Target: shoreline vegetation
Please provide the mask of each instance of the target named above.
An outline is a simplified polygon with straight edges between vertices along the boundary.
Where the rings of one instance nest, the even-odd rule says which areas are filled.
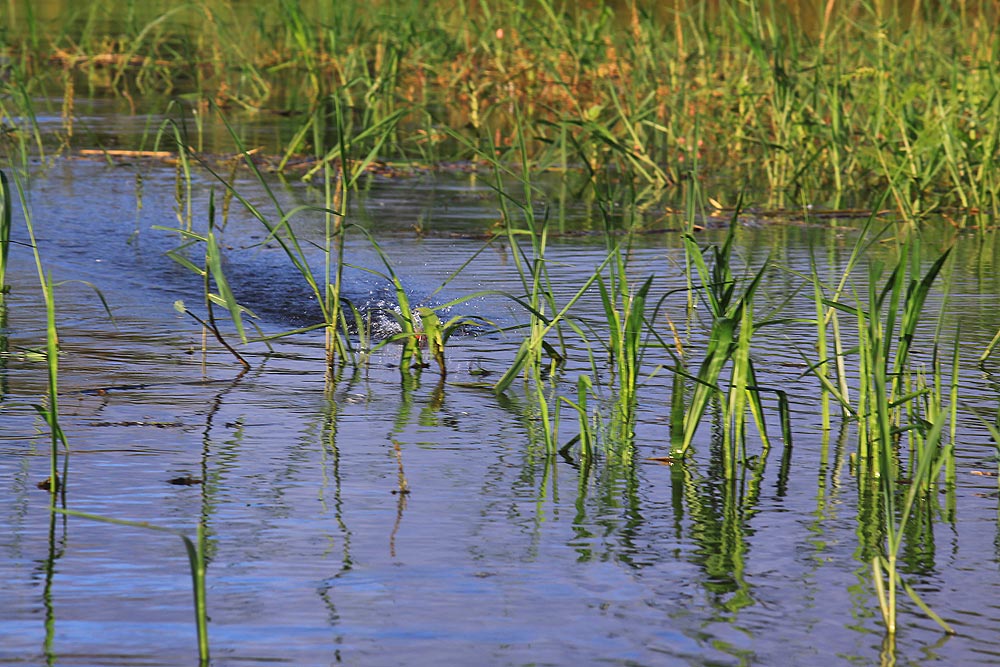
[[[282,154],[275,167],[283,172],[298,154],[325,156],[336,153],[335,108],[345,109],[346,131],[355,136],[379,125],[377,160],[438,164],[477,159],[477,151],[494,150],[506,165],[520,164],[523,149],[529,169],[581,170],[597,181],[608,179],[634,184],[646,200],[661,199],[696,182],[708,194],[743,186],[762,207],[799,210],[861,208],[888,189],[887,205],[909,219],[941,212],[956,226],[991,224],[1000,206],[1000,178],[994,173],[1000,138],[1000,4],[993,0],[949,4],[827,1],[806,14],[807,3],[736,0],[674,8],[656,3],[471,2],[424,3],[410,2],[334,3],[287,0],[252,9],[223,1],[124,3],[94,0],[39,14],[30,3],[12,3],[0,28],[0,76],[8,98],[0,109],[0,120],[10,126],[19,97],[29,107],[40,97],[61,101],[63,143],[74,147],[73,107],[77,96],[107,96],[126,102],[135,113],[163,113],[172,99],[203,119],[214,105],[230,116],[287,116],[290,130],[272,150]]]

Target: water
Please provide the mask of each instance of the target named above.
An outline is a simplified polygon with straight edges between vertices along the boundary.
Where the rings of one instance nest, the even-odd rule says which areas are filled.
[[[81,511],[193,531],[200,520],[209,531],[208,600],[213,664],[399,664],[841,665],[878,663],[884,640],[868,563],[860,558],[857,490],[847,462],[856,445],[852,428],[820,429],[816,383],[804,375],[803,355],[812,355],[808,324],[763,330],[753,348],[763,384],[791,392],[795,447],[772,452],[756,492],[740,505],[724,502],[728,491],[711,466],[711,417],[706,419],[686,478],[654,460],[668,451],[669,374],[660,373],[642,386],[633,463],[604,460],[586,470],[572,457],[546,458],[534,411],[519,384],[502,400],[468,383],[498,378],[521,342],[516,334],[453,337],[448,346],[448,384],[429,369],[419,379],[400,381],[398,346],[384,346],[363,369],[326,380],[322,335],[306,334],[241,348],[254,366],[247,374],[212,340],[203,356],[200,327],[172,308],[177,298],[199,310],[200,280],[163,254],[179,244],[177,236],[151,227],[178,225],[174,167],[151,162],[110,165],[95,160],[61,159],[33,169],[28,196],[45,267],[63,283],[56,292],[62,350],[60,361],[61,423],[70,443],[68,506]],[[44,310],[28,248],[15,246],[1,370],[0,511],[6,528],[0,538],[0,664],[177,665],[196,661],[190,581],[182,541],[169,534],[61,517],[50,523],[47,494],[35,486],[48,475],[48,430],[31,405],[43,401],[46,372],[31,351],[44,346]],[[960,324],[963,342],[956,521],[938,515],[930,538],[906,562],[906,578],[959,633],[949,639],[908,603],[902,607],[896,657],[901,664],[995,664],[1000,654],[996,479],[974,473],[997,470],[993,444],[970,410],[994,410],[997,398],[991,367],[973,363],[1000,325],[992,239],[960,238],[941,342]],[[433,305],[479,290],[520,291],[509,248],[491,245],[439,293],[434,290],[479,250],[498,213],[489,185],[470,173],[369,179],[348,218],[371,229],[417,301]],[[278,249],[253,247],[266,234],[250,215],[234,204],[223,233],[228,271],[238,295],[260,314],[261,331],[272,334],[309,321],[316,307]],[[770,253],[778,267],[807,272],[810,243],[816,245],[836,276],[854,243],[851,231],[766,225],[740,229],[737,253],[755,267]],[[600,238],[568,236],[554,241],[548,257],[557,299],[564,304],[605,256]],[[630,257],[633,276],[657,275],[657,295],[683,286],[679,235],[649,235]],[[812,306],[794,273],[772,270],[758,312],[783,304],[782,315],[808,317]],[[455,308],[511,324],[524,316],[503,297],[485,295]],[[361,268],[349,270],[347,294],[358,301],[383,297],[385,284]],[[367,241],[354,233],[346,251],[352,265],[385,271]],[[571,341],[563,394],[575,398],[572,378],[591,369],[583,347]],[[196,227],[204,223],[211,177],[197,173],[192,198]],[[273,183],[284,206],[317,202],[316,191]],[[303,239],[322,240],[322,218],[305,216],[296,225]],[[585,320],[600,321],[600,299],[589,293],[574,311]],[[236,187],[259,206],[267,202],[261,188],[243,173]],[[587,227],[582,205],[563,209],[569,229]],[[665,311],[683,327],[682,293],[668,298]],[[168,482],[189,475],[204,483],[186,486]],[[116,319],[111,323],[94,288],[104,296]],[[562,441],[575,431],[566,411]],[[667,360],[650,353],[647,369]],[[411,493],[398,493],[402,474]]]

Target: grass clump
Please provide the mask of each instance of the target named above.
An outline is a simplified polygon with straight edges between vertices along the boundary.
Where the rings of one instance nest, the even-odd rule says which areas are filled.
[[[761,327],[785,323],[790,320],[754,321],[754,301],[763,279],[770,266],[769,259],[743,279],[734,275],[732,251],[737,226],[735,217],[722,245],[701,249],[693,235],[684,236],[689,257],[698,279],[697,290],[710,317],[708,341],[697,371],[688,370],[693,366],[679,342],[671,401],[671,456],[680,460],[686,456],[705,412],[713,399],[721,398],[726,477],[735,479],[737,464],[747,460],[745,435],[746,414],[748,410],[756,423],[765,451],[770,445],[764,415],[761,392],[774,391],[778,393],[783,435],[790,446],[787,405],[782,392],[759,386],[750,352],[752,337]],[[729,366],[728,390],[721,387],[724,369]],[[688,398],[685,388],[686,379],[694,385]]]
[[[752,0],[722,1],[718,10],[664,13],[634,2],[622,11],[600,2],[586,8],[506,0],[500,4],[322,3],[287,0],[256,10],[215,0],[175,7],[148,2],[124,20],[121,32],[110,42],[97,27],[115,3],[96,0],[78,5],[76,19],[46,36],[36,21],[0,48],[13,65],[1,78],[0,120],[17,117],[21,155],[33,143],[44,152],[31,102],[42,86],[63,86],[66,141],[73,141],[72,96],[85,89],[132,99],[149,91],[179,96],[205,110],[216,104],[232,114],[290,113],[299,118],[281,147],[280,171],[302,150],[311,156],[303,178],[322,182],[324,205],[286,209],[235,129],[222,122],[275,214],[246,198],[206,160],[202,162],[265,229],[321,308],[321,323],[288,333],[324,328],[328,371],[372,348],[359,307],[343,299],[343,267],[351,267],[345,254],[348,202],[366,167],[382,159],[468,159],[490,168],[502,219],[495,243],[505,245],[517,273],[519,293],[507,295],[523,309],[522,339],[509,367],[490,388],[500,397],[522,383],[549,458],[568,449],[559,440],[561,406],[575,412],[583,471],[600,452],[629,465],[645,355],[655,340],[672,358],[670,459],[685,480],[696,435],[713,403],[720,407],[720,476],[727,485],[725,529],[742,530],[739,503],[753,504],[769,446],[762,393],[776,392],[785,444],[791,443],[787,396],[759,383],[751,347],[760,328],[788,321],[762,318],[755,303],[771,261],[738,276],[733,256],[739,206],[723,243],[704,247],[695,236],[695,193],[709,193],[722,182],[742,181],[763,202],[779,207],[850,206],[876,189],[910,222],[936,211],[989,227],[1000,202],[1000,181],[993,166],[1000,146],[1000,77],[992,64],[997,47],[995,3],[979,3],[932,23],[918,11],[907,17],[882,13],[882,3],[826,16],[815,30],[784,21],[776,5]],[[943,469],[954,478],[955,346],[950,391],[939,363],[928,373],[914,366],[911,354],[924,305],[949,256],[945,252],[921,275],[919,249],[904,246],[892,269],[872,262],[864,289],[848,290],[849,275],[868,247],[860,240],[838,285],[830,289],[812,270],[819,358],[812,368],[824,390],[858,426],[857,472],[861,493],[876,499],[877,551],[869,560],[886,631],[895,635],[898,588],[932,614],[899,574],[898,561]],[[634,211],[683,184],[690,304],[701,303],[707,333],[700,358],[674,331],[675,346],[662,342],[651,324],[660,308],[653,278],[630,279],[626,263],[630,237],[617,238],[606,214],[607,256],[567,298],[558,299],[551,280],[549,211],[538,209],[534,175],[542,167],[585,174],[580,194],[608,211],[623,201]],[[194,230],[190,166],[200,157],[178,129],[172,128],[179,161],[178,228],[184,247],[171,255],[202,278],[207,318],[195,317],[242,361],[215,324],[213,305],[227,309],[241,342],[247,342],[243,309],[226,282],[212,198],[205,232]],[[445,344],[467,320],[445,313],[474,294],[437,306],[414,303],[376,238],[363,231],[383,266],[364,269],[390,285],[399,330],[381,343],[400,342],[401,370],[408,387],[433,357],[445,382]],[[38,265],[49,315],[50,396],[45,417],[53,431],[52,481],[57,479],[57,345],[52,283]],[[578,337],[594,371],[562,384],[567,337]],[[748,412],[761,435],[763,451],[745,494],[733,492],[753,458],[747,451]],[[10,224],[10,193],[3,177],[0,228],[0,285],[3,289]],[[306,212],[323,216],[324,237],[311,245],[295,233],[294,218]],[[603,321],[587,325],[575,318],[575,306],[592,289],[599,295]],[[52,82],[30,77],[53,54],[70,69]],[[185,539],[194,573],[203,544]],[[612,415],[602,442],[598,416],[609,405]],[[609,372],[600,380],[596,349],[607,355]],[[728,551],[738,569],[742,543]],[[204,248],[203,261],[187,257],[193,247]],[[779,475],[787,482],[787,458]]]
[[[957,394],[958,334],[952,351],[951,380],[947,381],[938,359],[936,342],[930,374],[913,363],[913,349],[919,341],[918,328],[930,291],[950,256],[950,249],[939,255],[921,275],[920,243],[901,244],[896,262],[889,270],[880,260],[870,260],[866,286],[860,296],[855,290],[853,304],[847,300],[846,280],[866,238],[862,233],[834,298],[822,298],[822,290],[817,291],[820,336],[826,336],[825,324],[834,311],[847,315],[844,328],[834,329],[836,356],[857,353],[857,378],[848,381],[846,366],[838,359],[837,380],[832,380],[826,369],[831,363],[829,356],[810,368],[823,385],[824,395],[829,394],[857,424],[858,445],[856,467],[860,495],[874,500],[867,521],[879,527],[877,551],[870,559],[880,610],[888,635],[895,635],[897,627],[897,591],[902,588],[915,604],[950,634],[954,630],[931,610],[898,573],[900,555],[908,538],[913,540],[919,516],[935,496],[935,488],[944,469],[952,489],[954,482],[954,425]],[[849,321],[855,325],[856,345],[849,348],[841,339]],[[945,427],[951,421],[951,440]],[[848,393],[847,386],[854,385],[855,391]]]

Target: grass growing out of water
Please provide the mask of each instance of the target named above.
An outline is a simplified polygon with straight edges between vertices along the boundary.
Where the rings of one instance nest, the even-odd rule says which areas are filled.
[[[629,291],[620,248],[612,252],[618,261],[618,268],[612,272],[608,284],[599,276],[598,283],[608,328],[608,348],[615,377],[616,398],[614,408],[612,439],[617,442],[626,441],[631,438],[638,398],[637,394],[645,339],[647,335],[646,304],[653,278],[648,278],[633,292]]]
[[[219,327],[215,317],[214,305],[226,308],[242,343],[247,343],[247,337],[243,320],[244,314],[255,317],[253,313],[237,302],[223,270],[221,248],[215,232],[215,208],[213,191],[209,199],[206,234],[201,235],[189,230],[155,226],[156,230],[177,232],[185,242],[180,247],[167,253],[172,259],[201,277],[203,281],[203,298],[207,315],[204,319],[186,307],[182,300],[176,301],[174,305],[176,310],[191,317],[201,325],[205,331],[210,332],[221,345],[246,369],[250,369],[250,364],[226,339]],[[187,251],[198,244],[204,244],[204,257],[202,266],[197,265],[187,257]],[[218,292],[211,292],[213,284]]]
[[[550,278],[546,255],[548,239],[548,211],[539,218],[534,207],[536,191],[532,183],[524,137],[518,132],[518,143],[511,149],[520,156],[521,168],[515,172],[505,167],[498,155],[499,151],[492,143],[487,151],[481,151],[477,154],[492,167],[503,227],[502,236],[511,255],[523,293],[508,296],[523,307],[528,319],[525,336],[509,367],[492,388],[500,396],[521,376],[527,381],[548,453],[553,455],[561,448],[558,438],[560,419],[560,407],[564,401],[579,412],[581,429],[587,423],[583,387],[581,383],[578,403],[555,396],[556,373],[565,360],[564,325],[587,340],[581,329],[570,321],[570,313],[575,305],[601,277],[606,268],[615,261],[621,262],[620,249],[616,246],[564,304],[558,304]],[[514,177],[522,188],[517,197],[505,189],[505,177]],[[588,452],[593,441],[592,434],[588,431],[579,435]],[[640,307],[630,321],[644,316]],[[614,309],[608,293],[608,305]],[[621,336],[629,335],[618,328]],[[527,239],[528,250],[522,239]]]
[[[747,460],[745,436],[746,413],[748,409],[756,424],[765,450],[771,446],[765,423],[761,392],[767,390],[758,385],[750,351],[751,340],[756,329],[768,325],[779,324],[784,321],[754,322],[754,299],[769,265],[769,260],[745,279],[738,279],[732,271],[732,250],[736,229],[735,218],[723,244],[702,250],[692,235],[684,236],[689,259],[698,277],[698,292],[710,319],[710,330],[707,345],[697,371],[691,372],[692,362],[678,354],[671,404],[671,456],[683,460],[692,444],[696,431],[709,404],[715,397],[723,397],[723,433],[726,476],[731,479],[737,476],[737,464]],[[788,439],[787,401],[779,400],[779,408],[784,436]],[[719,383],[726,365],[730,368],[729,389],[724,391]],[[689,399],[684,390],[684,378],[692,380],[693,388]],[[706,253],[711,257],[711,263],[705,260]]]
[[[72,515],[103,522],[175,533],[181,537],[185,545],[190,566],[194,598],[194,607],[198,641],[199,665],[209,665],[209,653],[205,588],[205,538],[204,525],[199,523],[195,542],[180,532],[146,523],[135,522],[83,513],[66,508],[69,464],[69,447],[66,436],[59,422],[59,337],[56,318],[55,285],[50,275],[44,269],[31,211],[25,196],[25,191],[19,175],[15,174],[14,178],[22,210],[25,226],[33,253],[46,313],[46,330],[45,362],[48,383],[44,404],[34,406],[49,428],[51,439],[51,448],[49,458],[49,477],[38,486],[49,491],[50,511],[54,514]],[[0,170],[0,216],[9,224],[11,217],[11,200],[8,179],[4,172]],[[45,649],[52,658],[51,631],[47,628]],[[46,597],[51,595],[51,570],[46,585]],[[108,305],[99,291],[95,290],[109,315]],[[59,470],[60,447],[63,453],[61,475]],[[53,558],[51,552],[47,567],[52,568]],[[50,523],[50,542],[54,525]],[[56,506],[60,497],[62,507]]]
[[[286,210],[232,128],[231,135],[277,214],[271,216],[218,177],[263,225],[321,306],[329,366],[354,356],[342,291],[347,202],[366,164],[385,157],[474,158],[493,169],[504,235],[522,290],[513,296],[527,317],[523,341],[494,390],[503,395],[522,377],[550,455],[559,449],[559,405],[577,413],[581,454],[589,463],[598,446],[594,379],[581,374],[572,397],[558,396],[564,336],[578,335],[588,349],[601,347],[610,356],[614,442],[630,442],[650,324],[651,279],[630,283],[619,244],[610,243],[607,257],[579,290],[560,303],[550,278],[548,216],[535,208],[534,168],[584,169],[590,177],[589,195],[607,204],[614,198],[597,188],[610,182],[634,185],[630,206],[671,192],[665,187],[686,177],[686,192],[712,192],[711,171],[727,182],[749,182],[762,199],[780,206],[853,203],[873,189],[887,189],[893,206],[912,220],[936,210],[989,227],[1000,206],[1000,182],[995,167],[1000,138],[1000,77],[995,69],[997,4],[984,1],[930,23],[919,10],[906,22],[876,2],[824,19],[818,36],[781,21],[781,12],[768,2],[723,2],[718,13],[676,12],[666,32],[662,16],[633,4],[619,16],[600,3],[589,9],[505,1],[494,9],[409,3],[278,3],[280,15],[262,7],[255,22],[240,21],[233,4],[213,0],[154,12],[129,24],[110,47],[94,29],[106,4],[96,0],[80,11],[86,20],[45,44],[34,24],[22,41],[0,45],[0,54],[17,53],[21,66],[1,83],[18,109],[0,116],[31,119],[31,132],[20,132],[22,153],[32,140],[44,151],[32,105],[36,90],[23,65],[54,54],[82,72],[92,89],[109,89],[125,97],[183,87],[191,99],[260,113],[267,105],[304,113],[302,123],[286,143],[282,169],[299,150],[310,149],[316,162],[305,179],[322,178],[325,205]],[[941,470],[953,469],[957,352],[953,352],[951,392],[937,364],[928,376],[911,368],[910,353],[923,306],[947,255],[918,278],[918,250],[905,250],[890,273],[873,263],[865,290],[848,304],[847,278],[867,247],[859,241],[843,276],[830,295],[813,268],[819,360],[813,369],[825,390],[859,425],[859,485],[879,498],[882,537],[871,568],[888,633],[895,634],[899,587],[931,614],[898,574],[898,558],[922,503],[929,503]],[[711,402],[722,408],[723,477],[734,481],[747,461],[747,412],[757,425],[765,453],[769,445],[761,393],[750,351],[754,333],[763,325],[754,303],[769,264],[739,277],[733,267],[734,224],[722,246],[702,248],[692,235],[686,237],[691,292],[707,313],[708,336],[701,358],[678,346],[670,410],[672,456],[687,458]],[[446,374],[446,340],[464,322],[444,317],[445,307],[415,306],[376,240],[369,236],[396,297],[404,374],[422,367],[428,353]],[[192,230],[191,156],[179,133],[173,136],[181,157],[178,233],[205,250],[202,264],[183,260],[204,279],[208,326],[218,334],[211,307],[226,307],[243,341],[242,310],[225,283],[211,205],[206,233]],[[53,433],[52,476],[56,481],[58,352],[52,285],[38,264],[48,309],[49,423]],[[310,266],[309,246],[294,234],[293,217],[307,211],[324,215],[323,271]],[[596,285],[606,320],[587,333],[572,320],[574,305]],[[192,566],[197,614],[204,622],[203,535],[196,545],[184,538]],[[10,196],[4,187],[0,237],[0,288],[9,244]],[[742,528],[737,504],[747,499],[726,487],[726,532]],[[175,23],[195,11],[202,33],[179,39]],[[846,357],[856,352],[860,371],[852,392]],[[787,403],[778,392],[783,434],[789,443]],[[361,313],[353,309],[361,349],[367,347]],[[77,87],[63,71],[68,109]],[[759,487],[763,467],[756,467],[749,496]],[[511,176],[522,186],[515,194],[504,189]],[[237,28],[249,26],[244,39],[233,39]],[[856,326],[858,345],[845,339]]]
[[[853,306],[838,299],[823,299],[824,306],[846,313],[856,324],[858,365],[857,393],[853,398],[844,391],[845,383],[834,384],[822,369],[830,359],[822,359],[812,370],[823,386],[858,423],[858,456],[856,468],[860,490],[872,490],[879,500],[883,540],[879,554],[872,558],[872,569],[881,613],[889,636],[895,634],[897,626],[897,591],[901,587],[918,606],[949,633],[952,628],[931,611],[897,571],[900,551],[912,528],[910,524],[916,510],[934,498],[934,487],[943,469],[953,470],[954,447],[943,438],[945,424],[955,419],[957,356],[957,338],[952,356],[950,391],[946,393],[942,371],[935,355],[931,379],[912,367],[911,354],[922,312],[932,286],[947,261],[951,250],[944,252],[921,277],[919,244],[900,246],[898,260],[886,277],[883,263],[873,259],[869,267],[865,300],[856,296]],[[903,461],[902,438],[909,442],[907,461]],[[820,316],[820,335],[826,334]],[[853,255],[844,278],[853,264]],[[953,404],[947,408],[946,398]]]
[[[51,445],[49,457],[49,477],[38,486],[49,492],[49,508],[53,515],[53,521],[50,525],[50,546],[54,544],[54,514],[71,515],[104,522],[174,533],[181,537],[185,545],[190,566],[194,599],[194,607],[200,666],[209,665],[208,622],[205,591],[205,533],[203,524],[199,523],[195,542],[180,532],[146,523],[135,522],[83,513],[66,508],[69,464],[69,445],[59,420],[59,359],[60,351],[56,312],[55,291],[56,285],[44,267],[31,211],[20,175],[15,173],[14,180],[21,204],[24,223],[33,253],[46,313],[46,342],[44,355],[47,378],[47,390],[44,403],[33,406],[49,428]],[[6,172],[0,171],[0,217],[5,221],[9,240],[12,202]],[[51,605],[51,581],[54,556],[51,551],[47,562],[46,605]],[[52,618],[48,617],[45,646],[46,654],[52,659]],[[100,291],[94,288],[112,322],[109,306]],[[58,470],[62,451],[62,471]],[[62,506],[57,508],[59,498]]]
[[[346,325],[340,303],[341,269],[343,262],[343,242],[344,226],[341,221],[342,213],[333,207],[342,204],[348,185],[342,167],[334,173],[329,164],[324,164],[326,206],[321,208],[313,206],[298,206],[287,212],[225,115],[219,114],[240,154],[278,216],[277,222],[259,206],[249,200],[209,164],[202,163],[203,167],[225,186],[229,194],[243,205],[247,211],[267,229],[267,236],[261,243],[276,242],[293,267],[303,279],[305,286],[320,306],[323,320],[319,325],[266,338],[266,340],[323,326],[327,332],[327,365],[331,370],[336,360],[348,358],[344,340],[338,327]],[[305,211],[318,211],[324,215],[325,231],[323,250],[326,257],[323,276],[319,281],[310,263],[308,253],[292,227],[292,218]],[[182,152],[187,150],[179,135],[174,138]]]
[[[46,309],[46,351],[45,356],[48,381],[48,388],[45,404],[35,406],[49,428],[51,438],[50,465],[48,481],[52,507],[55,506],[57,494],[61,491],[64,502],[67,483],[69,446],[59,422],[58,377],[59,342],[56,321],[54,289],[51,275],[46,275],[42,283],[42,288]],[[63,472],[61,476],[58,469],[60,444],[65,454]]]
[[[206,568],[205,555],[206,541],[205,528],[202,522],[198,523],[195,541],[182,531],[145,522],[139,522],[97,515],[64,508],[54,508],[54,512],[100,522],[173,534],[181,538],[184,545],[189,564],[194,602],[194,609],[199,659],[199,666],[207,667],[210,657],[205,579]]]
[[[54,285],[51,275],[46,272],[38,246],[32,214],[25,196],[25,190],[21,175],[14,170],[14,182],[21,206],[24,223],[31,246],[46,313],[46,335],[45,358],[47,377],[47,391],[44,403],[33,405],[48,427],[52,439],[49,460],[49,477],[41,486],[49,490],[52,508],[56,503],[57,494],[61,491],[65,500],[66,474],[68,467],[68,446],[65,435],[59,423],[59,396],[58,383],[59,361],[59,340],[56,317]],[[0,217],[6,220],[7,233],[9,242],[12,203],[8,177],[0,170],[0,193],[2,197]],[[63,473],[59,475],[60,444],[65,455]],[[6,303],[0,302],[0,307],[5,307]]]
[[[6,282],[6,273],[9,254],[12,222],[12,206],[9,183],[5,172],[0,169],[0,304],[3,303],[4,296],[10,289]]]

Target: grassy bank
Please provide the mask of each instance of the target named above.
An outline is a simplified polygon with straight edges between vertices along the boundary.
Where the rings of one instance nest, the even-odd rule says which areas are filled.
[[[352,109],[350,131],[358,132],[396,114],[400,122],[380,152],[381,159],[411,159],[434,163],[475,157],[455,131],[482,148],[493,144],[501,153],[514,145],[518,127],[528,138],[531,167],[590,170],[595,179],[625,177],[654,192],[695,178],[724,203],[745,183],[764,206],[841,208],[869,202],[872,192],[891,191],[890,205],[910,216],[945,210],[961,225],[968,214],[996,214],[1000,186],[995,167],[1000,132],[999,7],[994,0],[978,0],[953,9],[915,3],[906,12],[877,3],[826,3],[806,19],[766,0],[723,0],[715,9],[665,8],[653,3],[590,3],[585,7],[547,2],[331,3],[285,0],[255,9],[218,0],[205,0],[185,5],[94,0],[51,11],[53,19],[29,2],[13,2],[0,32],[0,55],[7,94],[61,96],[69,135],[75,95],[114,95],[142,110],[145,100],[180,99],[203,112],[211,102],[235,114],[289,114],[301,119],[301,131],[284,138],[283,151],[322,154],[337,146],[335,132],[309,129],[319,113],[331,117],[338,105]]]

